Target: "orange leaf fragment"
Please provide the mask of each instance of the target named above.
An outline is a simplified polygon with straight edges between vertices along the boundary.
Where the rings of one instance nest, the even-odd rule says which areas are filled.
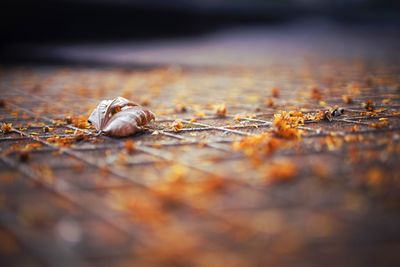
[[[2,123],[1,127],[1,131],[4,133],[8,133],[12,131],[12,123]]]
[[[304,125],[304,115],[302,112],[292,111],[289,112],[283,111],[279,113],[274,114],[274,118],[273,122],[274,128],[274,132],[277,136],[288,139],[297,138],[301,136],[302,132],[302,131],[297,128],[299,126]]]
[[[227,113],[227,109],[225,104],[221,104],[221,105],[216,106],[216,115],[220,117],[225,117]]]
[[[272,97],[277,98],[281,97],[280,96],[280,89],[276,87],[273,87],[271,91]]]
[[[268,107],[274,107],[275,105],[274,99],[270,98],[267,98],[265,101],[265,105]]]
[[[265,133],[259,135],[247,137],[239,141],[233,143],[234,150],[244,152],[247,156],[254,157],[264,156],[269,155],[276,151],[279,147],[281,145],[281,141],[279,139],[275,138],[269,133]]]
[[[171,124],[173,125],[171,125],[174,131],[179,131],[184,128],[182,127],[184,126],[181,120],[176,120]]]
[[[124,145],[125,150],[130,154],[134,152],[136,148],[136,145],[134,141],[130,140],[129,140],[125,142]]]
[[[90,125],[86,117],[84,116],[76,116],[72,118],[72,123],[75,127],[83,129],[89,128],[90,126]]]

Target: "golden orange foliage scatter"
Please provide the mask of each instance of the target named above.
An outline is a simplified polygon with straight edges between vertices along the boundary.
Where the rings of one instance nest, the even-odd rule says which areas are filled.
[[[12,124],[10,123],[2,123],[1,128],[1,130],[3,133],[7,133],[11,132],[12,128]]]
[[[292,111],[288,112],[284,111],[281,112],[274,115],[273,126],[274,124],[274,132],[278,137],[287,138],[285,139],[297,138],[301,136],[302,132],[301,130],[296,127],[304,125],[304,115],[302,112]]]

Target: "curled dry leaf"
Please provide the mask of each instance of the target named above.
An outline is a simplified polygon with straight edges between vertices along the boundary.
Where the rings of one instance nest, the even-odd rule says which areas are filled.
[[[118,97],[112,100],[102,100],[89,117],[88,121],[101,133],[108,135],[121,137],[131,135],[143,129],[141,128],[156,118],[155,115],[149,110],[122,97]]]

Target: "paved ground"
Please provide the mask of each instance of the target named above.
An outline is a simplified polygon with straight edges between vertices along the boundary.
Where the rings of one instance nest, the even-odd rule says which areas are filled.
[[[0,251],[2,266],[326,266],[399,266],[400,232],[400,167],[400,96],[398,44],[393,36],[346,30],[292,30],[240,30],[188,42],[183,40],[149,47],[125,45],[53,47],[49,50],[54,57],[69,57],[71,64],[81,60],[91,66],[47,65],[1,67],[0,74],[2,132],[0,136]],[[122,96],[146,106],[158,117],[143,133],[120,139],[97,135],[85,119],[101,99]],[[345,108],[342,115],[329,117],[336,107]]]

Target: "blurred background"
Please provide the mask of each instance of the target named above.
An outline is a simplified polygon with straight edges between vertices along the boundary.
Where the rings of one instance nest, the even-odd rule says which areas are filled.
[[[230,39],[229,44],[236,43],[238,38],[256,41],[270,32],[294,36],[295,40],[319,31],[318,39],[330,32],[336,32],[351,29],[351,36],[354,32],[371,33],[398,39],[400,1],[385,0],[272,0],[268,1],[254,0],[173,0],[169,1],[155,0],[132,1],[126,0],[46,0],[42,1],[26,0],[15,0],[13,1],[0,1],[0,15],[3,19],[0,28],[2,39],[0,56],[3,64],[7,62],[50,60],[71,60],[75,57],[81,60],[118,61],[122,50],[126,54],[126,42],[123,49],[115,44],[129,41],[129,51],[134,51],[136,43],[147,47],[152,44],[165,44],[165,40],[192,40],[210,36],[214,37],[222,32],[230,33],[231,29],[241,28],[240,33],[234,32],[235,41]],[[96,54],[87,54],[99,48],[91,46],[94,44],[112,44],[112,49],[103,49]],[[251,32],[255,26],[258,34],[249,36],[243,33]],[[82,46],[74,46],[71,54],[71,45],[84,44],[89,51],[82,50]],[[104,60],[104,53],[117,56],[115,58]],[[195,52],[208,52],[209,48],[203,51],[197,47]],[[160,61],[172,61],[171,56]],[[87,55],[83,60],[82,54]],[[219,38],[217,44],[222,43]],[[139,61],[131,57],[132,61]],[[162,55],[167,55],[163,50]]]
[[[126,38],[133,39],[169,37],[174,36],[199,34],[227,27],[246,24],[277,24],[310,17],[324,17],[336,22],[345,23],[372,24],[385,22],[390,23],[399,23],[399,1],[383,0],[240,0],[174,0],[170,1],[154,0],[131,1],[127,0],[16,0],[14,1],[2,1],[0,10],[3,21],[1,25],[3,40],[7,42],[31,42],[86,40],[101,40]]]
[[[143,0],[1,0],[0,5],[0,120],[1,124],[0,143],[0,266],[133,266],[250,266],[400,266],[400,172],[399,168],[400,142],[400,1],[379,0]],[[98,136],[87,122],[87,117],[102,99],[112,99],[122,96],[147,107],[157,115],[157,121],[142,133],[120,139]],[[305,117],[307,122],[300,131],[296,128]],[[346,108],[343,116],[336,115],[340,107]],[[282,139],[298,136],[302,130],[303,139]],[[280,110],[305,112],[285,113]]]

